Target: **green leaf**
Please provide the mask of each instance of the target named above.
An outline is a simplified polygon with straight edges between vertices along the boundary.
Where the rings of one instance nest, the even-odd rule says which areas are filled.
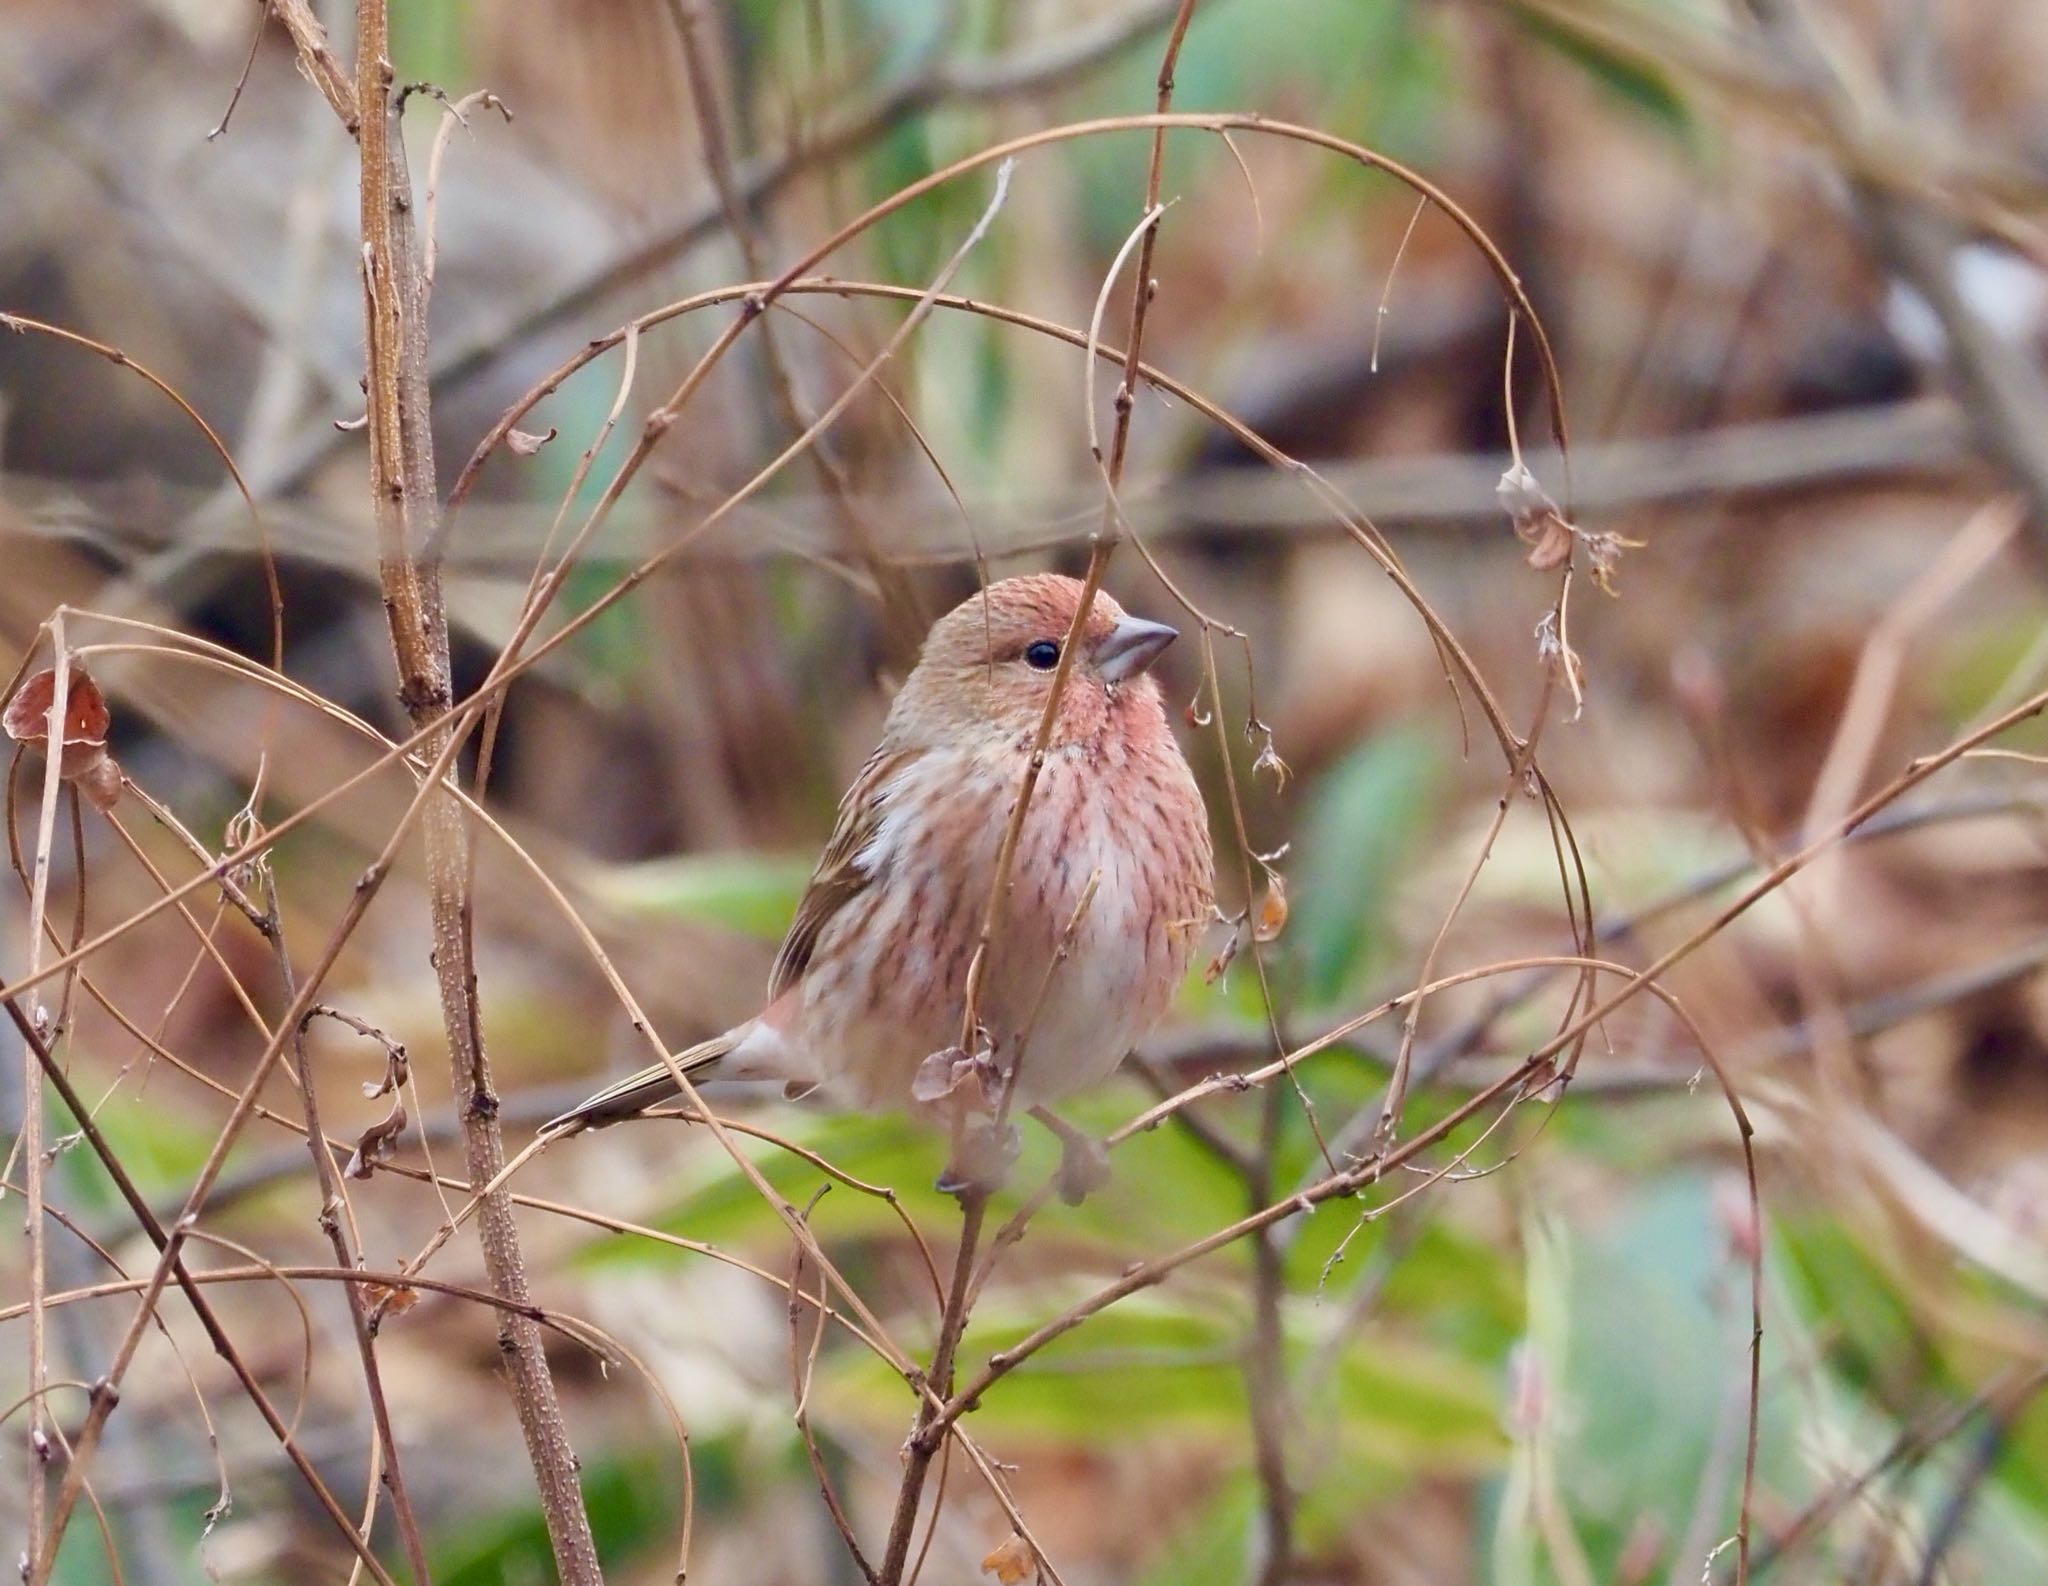
[[[608,1566],[659,1548],[673,1549],[680,1535],[680,1477],[672,1450],[666,1458],[650,1453],[585,1461],[581,1485],[594,1536]],[[554,1565],[544,1520],[535,1503],[487,1511],[430,1539],[432,1570],[437,1586],[519,1586],[554,1579]],[[702,1511],[732,1507],[739,1493],[737,1448],[729,1439],[692,1440],[691,1451],[696,1503]]]
[[[2037,1395],[2022,1413],[2014,1417],[2007,1430],[2004,1450],[1994,1468],[1994,1479],[2007,1496],[2023,1509],[2038,1545],[2048,1552],[2048,1402]]]
[[[1790,1275],[1793,1294],[1815,1329],[1836,1339],[1831,1361],[1852,1385],[1867,1389],[1881,1385],[1904,1368],[1917,1373],[1924,1363],[1910,1307],[1886,1271],[1839,1222],[1827,1217],[1784,1218],[1776,1226],[1778,1247]]]
[[[923,1225],[939,1228],[957,1214],[954,1202],[931,1187],[944,1162],[944,1139],[900,1116],[821,1115],[790,1109],[768,1109],[751,1119],[828,1159],[846,1173],[867,1182],[894,1186],[903,1205]],[[659,1211],[639,1219],[662,1231],[709,1243],[732,1243],[763,1234],[786,1240],[777,1216],[713,1138],[700,1127],[677,1122],[667,1126],[686,1132],[687,1145],[679,1150],[675,1198]],[[902,1232],[902,1222],[884,1200],[842,1187],[834,1187],[814,1213],[813,1226],[826,1243]],[[781,1198],[801,1206],[830,1179],[811,1163],[767,1142],[740,1135],[739,1142]],[[597,1241],[578,1256],[577,1264],[587,1268],[656,1265],[689,1258],[688,1254],[631,1234]]]
[[[1078,1442],[1095,1449],[1150,1436],[1170,1427],[1179,1438],[1199,1437],[1226,1448],[1241,1441],[1247,1415],[1244,1378],[1237,1362],[1243,1322],[1223,1309],[1203,1310],[1177,1298],[1139,1294],[1126,1299],[1050,1345],[991,1390],[971,1419],[977,1434]],[[903,1382],[872,1355],[848,1351],[839,1357],[831,1403],[876,1415],[879,1424],[896,1425],[908,1401]],[[1028,1307],[984,1299],[963,1348],[964,1357],[974,1362],[1018,1342],[1083,1290],[1061,1296],[1035,1292]]]
[[[1492,1469],[1505,1454],[1507,1443],[1500,1422],[1500,1388],[1496,1374],[1479,1362],[1383,1326],[1362,1327],[1339,1361],[1330,1387],[1339,1422],[1339,1442],[1348,1459],[1411,1475]]]
[[[811,869],[810,862],[798,858],[747,853],[694,854],[595,869],[587,886],[596,899],[621,909],[700,921],[767,939],[778,939],[787,929]]]
[[[1113,1260],[1186,1242],[1245,1213],[1242,1186],[1192,1138],[1171,1126],[1134,1137],[1114,1152],[1112,1182],[1075,1209],[1055,1203],[1040,1211],[1032,1228],[1045,1237],[1099,1243]],[[893,1187],[900,1204],[938,1248],[957,1228],[958,1204],[933,1186],[948,1150],[943,1132],[902,1115],[828,1114],[778,1107],[754,1114],[752,1118],[865,1182]],[[643,1221],[666,1232],[714,1244],[782,1234],[774,1214],[713,1140],[698,1127],[676,1123],[688,1145],[678,1152],[673,1198]],[[813,1215],[813,1226],[829,1249],[848,1240],[905,1240],[902,1220],[883,1200],[840,1186],[830,1192]],[[1054,1172],[1060,1152],[1047,1131],[1028,1120],[1021,1126],[1023,1152],[990,1213],[1000,1219]],[[779,1195],[800,1206],[828,1179],[818,1168],[772,1144],[741,1138],[745,1148]],[[660,1264],[688,1258],[688,1254],[629,1234],[597,1242],[577,1258],[586,1267]],[[1129,1114],[1137,1097],[1132,1088],[1116,1085],[1070,1110],[1075,1123],[1098,1132]]]
[[[179,1108],[159,1105],[148,1090],[138,1089],[132,1076],[118,1093],[95,1113],[96,1124],[143,1195],[157,1202],[173,1197],[180,1200],[211,1152],[215,1137],[211,1130],[197,1125]],[[91,1157],[91,1149],[81,1142],[72,1148],[66,1159],[77,1162],[94,1179],[101,1179],[101,1170]],[[59,1108],[46,1125],[52,1141],[76,1128],[69,1115]],[[184,1078],[167,1070],[150,1076],[150,1086],[186,1085]]]
[[[1230,1476],[1196,1508],[1194,1522],[1172,1539],[1157,1562],[1139,1578],[1139,1586],[1190,1586],[1213,1581],[1233,1582],[1246,1578],[1245,1562],[1250,1555],[1252,1522],[1259,1503],[1259,1489],[1251,1473],[1240,1471]]]
[[[1285,941],[1303,962],[1305,1000],[1313,1006],[1334,1003],[1364,979],[1384,941],[1389,903],[1407,859],[1422,849],[1421,839],[1437,811],[1441,758],[1433,740],[1417,729],[1405,727],[1378,735],[1345,758],[1321,781],[1308,805],[1292,865],[1295,876],[1292,919]]]
[[[391,55],[402,82],[425,80],[444,88],[452,95],[459,95],[470,72],[469,30],[473,19],[470,6],[460,0],[430,0],[390,8]],[[417,96],[425,112],[438,116],[442,107],[424,96]]]
[[[1641,112],[1679,138],[1690,139],[1694,129],[1689,107],[1664,71],[1633,54],[1623,52],[1586,33],[1575,31],[1533,11],[1517,10],[1516,19],[1523,32],[1578,65],[1615,98]]]

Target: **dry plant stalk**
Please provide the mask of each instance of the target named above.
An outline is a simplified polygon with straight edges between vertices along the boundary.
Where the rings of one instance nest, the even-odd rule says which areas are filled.
[[[430,426],[424,272],[413,221],[413,194],[394,102],[386,0],[358,0],[356,75],[367,359],[367,429],[382,586],[404,705],[430,759],[443,759],[456,737],[447,715],[453,701],[446,609],[437,564],[419,554],[432,541],[438,507]],[[511,1203],[502,1190],[484,1195],[478,1234],[493,1291],[504,1303],[498,1322],[500,1349],[535,1475],[557,1567],[563,1580],[581,1586],[602,1580],[571,1447],[537,1324],[522,1310],[533,1303]],[[431,793],[423,816],[436,975],[471,1183],[492,1185],[505,1164],[502,1137],[484,1040],[472,951],[470,825],[456,799],[444,788]]]
[[[1154,128],[1131,313],[1131,332],[1115,404],[1116,420],[1109,454],[1102,462],[1105,491],[1102,528],[1093,544],[1072,623],[1062,642],[1026,769],[999,846],[975,949],[968,965],[959,1045],[969,1052],[978,1048],[980,986],[994,951],[1024,822],[1047,753],[1079,643],[1117,542],[1116,494],[1126,457],[1146,315],[1155,289],[1151,271],[1160,217],[1166,127]],[[988,1191],[974,1184],[961,1195],[963,1215],[955,1266],[928,1378],[932,1394],[942,1401],[952,1392],[957,1349],[967,1324],[976,1258],[988,1204]],[[879,1576],[881,1586],[897,1586],[903,1580],[926,1476],[946,1436],[932,1398],[922,1399],[906,1449],[906,1462]],[[1170,111],[1176,62],[1194,11],[1195,0],[1181,0],[1158,74],[1156,114]],[[1093,362],[1084,367],[1092,396]]]

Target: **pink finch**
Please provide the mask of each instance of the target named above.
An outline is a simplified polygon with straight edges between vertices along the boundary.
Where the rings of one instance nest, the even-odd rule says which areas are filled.
[[[762,1013],[675,1058],[691,1078],[775,1079],[852,1107],[880,1110],[945,1101],[953,1112],[1031,1110],[1059,1131],[1068,1150],[1065,1190],[1076,1196],[1102,1177],[1101,1155],[1043,1109],[1107,1076],[1167,1010],[1212,915],[1212,852],[1204,806],[1148,671],[1176,631],[1128,615],[1105,593],[1095,597],[1018,842],[1007,898],[999,909],[976,1012],[986,1052],[972,1057],[958,1048],[968,977],[1003,842],[1082,585],[1061,575],[1030,575],[997,582],[938,621],[889,712],[880,743],[842,799],[835,828],[774,964]],[[615,1122],[678,1094],[670,1069],[657,1064],[606,1089],[549,1126],[563,1131]]]

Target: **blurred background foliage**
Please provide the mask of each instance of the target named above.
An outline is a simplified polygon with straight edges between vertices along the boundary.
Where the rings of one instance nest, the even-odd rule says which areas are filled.
[[[1571,814],[1607,947],[1639,963],[1709,917],[1752,857],[1795,847],[1832,745],[1868,734],[1860,789],[2022,695],[2043,673],[2042,482],[2025,469],[2026,407],[2048,349],[2048,13],[2028,0],[1204,0],[1177,72],[1176,108],[1257,110],[1372,145],[1450,191],[1500,243],[1545,316],[1574,421],[1573,504],[1585,524],[1645,542],[1624,563],[1617,600],[1581,590],[1572,632],[1589,674],[1583,715],[1553,700],[1543,764]],[[2048,959],[2038,767],[1962,763],[1914,796],[1927,819],[1765,902],[1668,978],[1714,1042],[1759,1121],[1765,1213],[1751,1222],[1728,1112],[1682,1029],[1642,997],[1603,1028],[1563,1106],[1532,1105],[1430,1159],[1452,1177],[1370,1219],[1333,1203],[1289,1223],[1283,1237],[1289,1479],[1300,1503],[1289,1577],[1557,1586],[1730,1579],[1746,1410],[1749,1241],[1764,1241],[1762,1393],[1754,1577],[1776,1582],[2008,1582],[2048,1579]],[[257,10],[184,0],[0,3],[0,305],[96,335],[164,374],[227,438],[264,503],[282,559],[288,672],[390,732],[395,699],[372,564],[361,442],[354,155],[269,27],[225,131],[221,121]],[[891,629],[838,536],[842,510],[801,463],[512,694],[491,802],[566,891],[674,1046],[751,1011],[838,792],[870,745],[915,633]],[[1248,632],[1257,709],[1294,776],[1252,775],[1246,673],[1223,644],[1228,722],[1255,847],[1284,854],[1292,921],[1267,953],[1273,1008],[1248,960],[1191,986],[1146,1071],[1173,1089],[1272,1049],[1270,1018],[1294,1041],[1413,984],[1501,796],[1420,622],[1287,475],[1261,466],[1183,404],[1141,392],[1126,502],[1133,524],[1204,606]],[[1445,220],[1385,178],[1268,138],[1171,142],[1148,357],[1341,483],[1388,537],[1520,721],[1543,697],[1534,629],[1553,587],[1528,566],[1494,499],[1511,409],[1538,471],[1562,495],[1531,360],[1503,379],[1506,314],[1482,263]],[[663,301],[746,277],[707,178],[669,11],[652,0],[416,0],[393,8],[400,79],[499,92],[517,115],[455,136],[438,196],[436,435],[443,480],[530,383],[590,338]],[[990,142],[1070,119],[1146,111],[1170,6],[1080,0],[764,0],[708,8],[754,244],[771,273],[842,219]],[[523,1189],[639,1225],[633,1234],[529,1208],[528,1251],[544,1298],[624,1339],[689,1425],[693,1578],[849,1581],[790,1415],[789,1323],[783,1298],[665,1233],[775,1273],[790,1263],[779,1225],[710,1142],[682,1124],[650,1123],[575,1141],[522,1176]],[[1069,1581],[1237,1582],[1268,1564],[1246,1377],[1248,1255],[1233,1248],[1113,1307],[993,1390],[972,1421]],[[251,538],[212,461],[170,407],[118,369],[29,337],[0,337],[0,628],[24,652],[59,602],[144,616],[263,654],[267,615]],[[828,437],[848,503],[932,614],[997,568],[1077,564],[1100,486],[1087,451],[1090,402],[1106,414],[1112,377],[1030,333],[967,315],[936,314],[887,375],[893,401],[864,395]],[[113,1423],[97,1489],[135,1583],[342,1579],[345,1559],[186,1318],[151,1339]],[[262,1041],[176,919],[158,919],[101,955],[96,974],[178,1071],[82,1005],[67,1037],[101,1121],[145,1190],[173,1209]],[[472,1306],[428,1294],[381,1335],[408,1470],[443,1586],[548,1578],[547,1543],[496,1373],[490,1325]],[[485,847],[477,915],[485,1006],[510,1128],[521,1139],[595,1081],[639,1059],[623,1014],[531,878]],[[302,711],[259,729],[249,692],[217,673],[108,656],[121,763],[189,824],[215,838],[243,801],[260,752],[272,799],[296,808],[363,763],[366,750]],[[1202,1237],[1248,1210],[1244,1186],[1193,1133],[1137,1133],[1111,1185],[1035,1222],[976,1310],[965,1358],[980,1361],[1131,1263]],[[1085,329],[1105,272],[1138,217],[1147,140],[1122,131],[1029,155],[958,290]],[[446,549],[460,682],[473,685],[508,632],[577,456],[618,395],[619,363],[600,359],[539,406],[526,428],[560,432],[534,456],[493,460]],[[600,1544],[614,1579],[667,1579],[675,1564],[685,1472],[642,1381],[562,1344],[557,1367]],[[790,438],[750,340],[659,450],[568,592],[572,607],[687,528]],[[337,1297],[236,1284],[221,1303],[345,1503],[363,1500],[369,1427]],[[328,998],[408,1043],[418,1105],[402,1163],[459,1153],[449,1127],[420,878],[412,868],[350,947]],[[882,1524],[910,1405],[899,1381],[849,1339],[828,1335],[810,1415],[859,1525]],[[1519,800],[1439,970],[1571,949],[1547,823]],[[943,1254],[956,1226],[933,1184],[941,1145],[907,1120],[834,1117],[787,1106],[753,1115],[867,1183],[888,1185]],[[213,1201],[208,1229],[272,1259],[319,1263],[305,1150],[284,1129],[249,1135]],[[325,934],[406,790],[366,785],[276,859],[289,939],[305,955]],[[842,1183],[811,1214],[820,1239],[907,1340],[928,1348],[930,1285],[896,1209]],[[1279,1193],[1313,1175],[1331,1131],[1377,1105],[1398,1038],[1390,1021],[1299,1068],[1270,1166]],[[1422,1043],[1454,1043],[1413,1104],[1411,1127],[1546,1038],[1565,1010],[1565,983],[1492,1016],[1488,987],[1436,998]],[[1846,729],[1847,702],[1881,632],[1964,524],[2001,491],[2029,521],[1901,647],[1872,726]],[[824,296],[793,299],[773,321],[802,401],[819,411],[899,321],[903,306]],[[923,286],[983,212],[984,173],[910,204],[825,265],[833,275]],[[626,413],[580,505],[731,309],[647,331]],[[444,1214],[430,1189],[380,1172],[353,1192],[365,1246],[383,1262],[417,1249]],[[311,1032],[335,1134],[381,1115],[373,1044],[325,1022]],[[959,1469],[926,1579],[972,1580],[1007,1524]],[[98,828],[57,894],[107,923],[149,900],[128,852]],[[133,1270],[140,1244],[95,1168],[75,1149],[54,1156],[52,1198]],[[126,1319],[121,1300],[61,1306],[54,1375],[89,1379]],[[1900,245],[1895,210],[1939,226],[1961,322]],[[796,1206],[826,1184],[806,1161],[755,1143],[761,1169]],[[1135,1071],[1076,1115],[1107,1131],[1155,1098]],[[1111,586],[1128,605],[1172,616],[1172,601],[1127,550]],[[282,1006],[253,935],[220,934],[265,1012]],[[1230,1139],[1251,1139],[1258,1099],[1222,1091],[1199,1114]],[[75,1525],[60,1574],[112,1579],[91,1527]],[[0,1301],[23,1293],[18,1215],[0,1217]],[[51,1245],[53,1287],[106,1274],[64,1237]],[[443,110],[415,95],[405,123],[419,173]],[[1186,734],[1224,833],[1217,739]],[[1787,27],[1817,46],[1858,115],[1830,116],[1831,93]],[[18,1386],[20,1322],[0,1323],[0,1402]],[[0,1527],[12,1536],[25,1451],[10,1438]],[[1177,707],[1198,685],[1185,641],[1164,667]],[[1052,1161],[1034,1138],[1000,1214]],[[137,840],[177,873],[185,855],[142,818]],[[435,1270],[476,1281],[475,1252],[458,1239]],[[231,1505],[194,1394],[211,1406]]]

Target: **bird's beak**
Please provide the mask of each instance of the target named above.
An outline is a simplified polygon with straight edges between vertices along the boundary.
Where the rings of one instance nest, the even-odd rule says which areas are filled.
[[[1178,636],[1177,630],[1169,626],[1126,616],[1095,647],[1094,658],[1098,674],[1109,684],[1119,684],[1144,674],[1159,656]]]

